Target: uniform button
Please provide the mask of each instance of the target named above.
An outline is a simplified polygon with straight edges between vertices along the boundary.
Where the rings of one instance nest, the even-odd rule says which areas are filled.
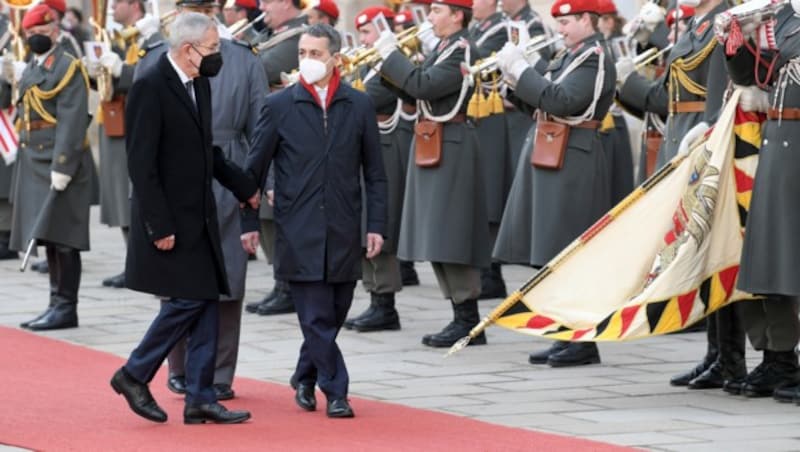
[[[784,141],[783,144],[784,147],[788,147],[789,143],[786,141]]]
[[[324,210],[325,206],[324,208],[324,205],[320,205],[320,210]]]
[[[768,139],[763,139],[763,145],[767,145],[768,143]]]

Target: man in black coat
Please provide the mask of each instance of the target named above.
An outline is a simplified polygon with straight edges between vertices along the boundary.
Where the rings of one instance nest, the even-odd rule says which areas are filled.
[[[382,160],[375,111],[369,97],[340,81],[337,65],[341,43],[338,33],[329,25],[317,24],[305,30],[299,41],[300,83],[267,97],[257,127],[258,132],[247,159],[246,167],[263,188],[270,162],[275,161],[274,207],[276,230],[276,274],[278,279],[288,281],[304,338],[297,367],[291,382],[297,391],[295,400],[304,410],[315,411],[314,387],[317,383],[328,399],[327,416],[332,417],[353,417],[353,412],[346,399],[349,379],[342,355],[335,341],[351,304],[355,285],[361,274],[362,243],[361,188],[360,178],[363,171],[367,203],[366,230],[367,258],[374,258],[381,250],[386,226],[387,204],[387,182]],[[249,220],[245,225],[242,239],[246,249],[253,252],[258,245],[258,224]]]
[[[257,205],[258,190],[250,178],[223,157],[221,149],[212,147],[211,104],[209,77],[216,75],[222,65],[219,36],[214,22],[203,14],[187,13],[176,18],[170,32],[170,49],[132,85],[126,109],[128,167],[133,186],[130,239],[126,263],[126,283],[128,288],[168,298],[139,345],[131,354],[126,364],[110,380],[114,391],[123,394],[134,412],[152,421],[163,422],[168,418],[154,400],[147,386],[176,342],[184,336],[190,337],[186,362],[187,389],[184,422],[190,424],[207,422],[238,423],[250,419],[247,411],[229,411],[217,402],[213,386],[218,325],[218,301],[220,294],[229,293],[211,182],[214,177],[240,199]]]

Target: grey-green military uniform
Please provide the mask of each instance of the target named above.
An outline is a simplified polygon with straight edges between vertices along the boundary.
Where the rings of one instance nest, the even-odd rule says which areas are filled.
[[[634,175],[633,158],[629,131],[620,105],[612,104],[604,121],[612,120],[607,129],[604,125],[601,129],[601,137],[603,141],[609,170],[610,195],[611,205],[616,205],[632,191],[634,186]],[[614,54],[610,47],[610,40],[604,40],[603,44],[606,50],[606,55],[613,60]],[[622,35],[609,38],[621,37]]]
[[[703,120],[710,125],[714,123],[721,107],[724,91],[727,86],[728,75],[725,68],[724,49],[718,44],[713,31],[714,16],[728,8],[724,0],[700,19],[693,18],[685,31],[671,49],[667,63],[667,70],[663,77],[654,82],[635,72],[628,76],[619,92],[620,101],[641,111],[653,112],[661,116],[668,116],[664,140],[658,154],[657,167],[661,167],[676,156],[681,141],[688,131]],[[684,75],[703,88],[699,91],[690,92],[684,84],[675,81],[674,91],[670,100],[670,77]],[[683,102],[695,102],[688,112],[678,112],[674,110],[682,109]],[[685,69],[692,58],[696,58],[696,67]]]
[[[53,98],[40,100],[44,109],[58,121],[53,125],[32,127],[28,132],[24,124],[20,135],[15,182],[11,192],[14,208],[11,242],[11,248],[20,251],[24,250],[32,237],[34,226],[43,206],[49,209],[50,214],[42,216],[45,221],[37,225],[37,239],[84,251],[89,249],[89,203],[91,195],[90,179],[92,160],[86,140],[86,133],[88,125],[88,90],[79,61],[72,77],[59,94]],[[54,89],[62,80],[75,59],[65,52],[61,46],[56,46],[40,65],[33,59],[29,62],[18,84],[20,96],[35,87],[45,91]],[[44,206],[50,192],[50,171],[54,171],[73,177],[64,192],[53,193],[52,200]],[[0,107],[10,106],[10,85],[3,82],[0,86]],[[39,113],[31,109],[30,120],[41,124],[44,120]],[[16,106],[19,112],[24,116],[23,103],[20,99]]]
[[[499,261],[541,267],[575,239],[608,210],[610,204],[607,162],[599,132],[596,128],[571,127],[562,169],[555,170],[533,167],[530,161],[536,122],[530,130],[517,164],[516,172],[492,256]],[[552,60],[546,72],[550,74],[549,80],[531,67],[523,72],[511,97],[520,109],[535,110],[560,117],[582,115],[592,103],[595,95],[595,81],[602,75],[602,88],[595,104],[592,120],[602,120],[613,101],[615,89],[615,70],[612,60],[604,54],[601,34],[593,34],[572,49],[563,51]],[[585,61],[558,83],[554,82],[568,66],[586,52],[591,52]]]
[[[747,221],[738,282],[738,288],[751,293],[769,295],[765,300],[740,303],[750,342],[756,350],[793,351],[800,338],[800,327],[797,298],[800,294],[800,281],[797,277],[797,270],[800,266],[800,215],[796,208],[800,187],[800,158],[793,152],[800,143],[800,131],[797,120],[768,118],[762,126],[758,169],[755,178]],[[800,22],[788,4],[777,14],[776,43],[781,52],[769,52],[768,59],[778,58],[768,89],[771,108],[800,109],[800,85],[785,73],[791,68],[798,70],[798,63],[789,61],[800,57]],[[737,54],[728,60],[728,68],[733,82],[742,85],[755,85],[755,57],[742,47]],[[758,78],[768,78],[762,71]]]
[[[474,126],[462,120],[461,122],[444,122],[442,134],[443,138],[441,160],[437,167],[422,168],[410,161],[406,187],[397,256],[404,260],[432,262],[442,293],[456,304],[475,299],[480,292],[479,269],[490,264],[490,250],[486,239],[489,234],[481,158]],[[475,60],[477,49],[466,41],[468,30],[462,30],[441,40],[438,46],[419,68],[398,52],[393,52],[381,65],[381,74],[411,97],[430,104],[432,115],[442,115],[451,111],[458,101],[463,78],[459,65],[465,61],[465,44],[470,46],[470,64]],[[466,110],[467,102],[463,101],[458,110],[462,115]],[[451,55],[437,63],[441,54],[451,51]],[[471,88],[464,98],[469,99]],[[425,119],[420,111],[420,120]]]
[[[107,136],[104,124],[98,124],[99,159],[100,167],[99,175],[100,191],[100,219],[101,223],[109,226],[127,228],[130,223],[130,187],[124,136]],[[122,70],[119,77],[113,77],[113,97],[126,95],[133,83],[136,64],[123,64]],[[154,33],[142,43],[141,48],[149,48],[163,39],[160,33]],[[112,48],[124,61],[126,50],[116,47]],[[107,111],[100,114],[107,115]]]

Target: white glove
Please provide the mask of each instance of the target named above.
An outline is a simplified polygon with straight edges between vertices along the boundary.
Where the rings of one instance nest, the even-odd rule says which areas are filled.
[[[506,42],[502,49],[496,54],[497,63],[498,67],[502,72],[504,76],[518,81],[523,72],[529,67],[522,50],[511,42]]]
[[[418,38],[422,44],[422,52],[425,56],[431,54],[438,44],[439,40],[434,34],[433,29],[431,22],[427,21],[419,25],[417,35]]]
[[[0,78],[10,84],[12,84],[20,80],[27,65],[23,62],[17,61],[10,55],[0,57],[2,59],[2,63],[0,63]]]
[[[102,67],[99,61],[95,60],[89,61],[86,56],[81,58],[82,62],[86,68],[88,76],[93,79],[97,79],[99,75],[101,67]]]
[[[739,105],[743,111],[750,112],[756,111],[759,112],[766,112],[769,108],[769,104],[768,93],[755,86],[748,86],[734,85],[734,87],[743,90],[739,99]]]
[[[690,150],[690,146],[701,137],[708,131],[709,127],[708,123],[701,121],[688,131],[684,137],[681,141],[679,145],[677,155],[688,155]]]
[[[116,53],[112,52],[105,52],[100,58],[100,64],[104,67],[109,70],[111,74],[115,77],[119,77],[121,74],[123,66],[123,62],[120,57]]]
[[[55,171],[51,171],[51,188],[57,191],[62,191],[66,189],[72,178],[71,176],[61,173]]]
[[[631,57],[622,57],[618,59],[615,65],[617,77],[617,82],[619,85],[623,85],[629,76],[636,70],[635,65]]]
[[[388,58],[388,56],[398,49],[398,42],[394,34],[385,30],[378,38],[374,43],[373,46],[383,59],[384,60]]]
[[[139,31],[141,37],[146,40],[150,38],[154,34],[159,31],[160,27],[160,20],[153,16],[148,14],[141,19],[135,22],[135,26]]]
[[[641,8],[637,17],[641,20],[644,27],[652,33],[658,25],[665,20],[665,12],[663,8],[652,2],[647,2]]]

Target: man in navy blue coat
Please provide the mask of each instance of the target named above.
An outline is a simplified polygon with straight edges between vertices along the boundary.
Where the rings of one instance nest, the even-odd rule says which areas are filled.
[[[304,338],[296,370],[291,380],[298,405],[309,412],[316,409],[314,389],[317,383],[327,398],[327,416],[332,417],[353,417],[353,412],[347,401],[348,373],[336,340],[352,301],[356,281],[360,278],[362,252],[361,179],[362,171],[367,200],[366,255],[371,259],[381,251],[386,224],[387,182],[382,160],[375,111],[369,97],[341,81],[337,65],[341,43],[338,33],[329,25],[317,24],[306,29],[299,41],[300,81],[293,86],[267,97],[257,127],[258,133],[251,148],[245,165],[262,188],[270,165],[274,161],[274,206],[276,233],[277,279],[289,281],[297,313]],[[242,240],[246,250],[255,251],[258,243],[257,225],[246,221]]]

